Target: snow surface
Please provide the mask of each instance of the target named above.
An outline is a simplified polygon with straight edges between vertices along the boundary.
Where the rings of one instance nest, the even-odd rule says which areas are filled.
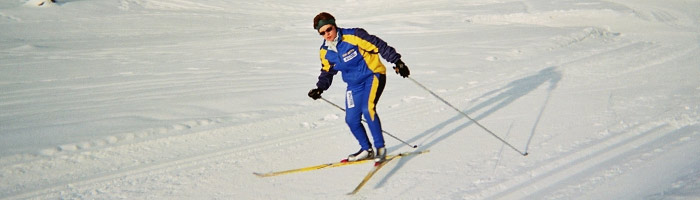
[[[471,1],[417,0],[401,2],[386,0],[308,1],[292,0],[234,1],[218,0],[58,0],[3,0],[0,9],[0,199],[700,199],[700,2],[696,0],[562,0],[552,1],[516,0],[477,0]],[[305,93],[315,85],[319,69],[318,50],[322,40],[312,28],[312,18],[322,10],[333,13],[342,27],[362,27],[396,47],[412,71],[412,77],[529,156],[520,155],[409,80],[390,73],[378,110],[386,131],[431,152],[389,163],[355,196],[344,195],[357,185],[371,165],[358,165],[259,179],[251,173],[276,171],[336,161],[359,148],[343,121],[344,113],[323,101],[311,101]],[[339,78],[324,97],[342,105],[344,85]],[[386,137],[390,154],[415,150],[391,138]]]

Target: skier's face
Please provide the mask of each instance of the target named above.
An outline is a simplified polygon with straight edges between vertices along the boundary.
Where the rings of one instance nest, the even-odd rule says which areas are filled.
[[[329,41],[333,41],[337,35],[337,29],[332,24],[328,24],[323,26],[319,29],[319,33],[325,40]]]

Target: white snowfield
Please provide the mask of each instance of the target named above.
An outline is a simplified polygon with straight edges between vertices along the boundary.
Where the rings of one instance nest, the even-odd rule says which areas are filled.
[[[546,1],[524,0],[481,0],[465,1],[427,0],[402,1],[376,0],[313,1],[289,0],[233,1],[219,0],[56,0],[5,0],[0,3],[0,199],[634,199],[700,199],[700,0],[568,0]],[[252,172],[271,172],[337,161],[360,148],[346,126],[343,112],[323,101],[313,101],[305,94],[315,86],[320,67],[317,51],[323,40],[312,27],[312,18],[322,10],[334,14],[340,27],[361,27],[385,40],[401,53],[414,78],[528,156],[521,155],[412,82],[388,71],[388,83],[377,108],[385,131],[419,147],[414,149],[386,135],[389,154],[418,150],[431,150],[428,154],[405,157],[384,166],[356,196],[346,196],[372,167],[371,163],[264,178],[256,177]],[[337,75],[333,86],[322,96],[343,106],[345,85]]]

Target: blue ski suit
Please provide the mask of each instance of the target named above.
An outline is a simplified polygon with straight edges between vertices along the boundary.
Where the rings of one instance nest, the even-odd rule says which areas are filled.
[[[386,68],[380,61],[380,54],[386,61],[394,63],[402,57],[383,40],[373,35],[368,34],[364,29],[358,28],[347,29],[343,28],[338,28],[337,42],[334,49],[325,39],[320,49],[320,58],[322,66],[321,73],[318,78],[317,87],[322,90],[327,90],[330,86],[334,76],[340,70],[343,81],[347,83],[346,100],[346,123],[364,151],[372,147],[360,117],[364,116],[370,130],[376,148],[380,148],[385,146],[380,120],[376,112],[376,105],[383,91],[386,81]]]

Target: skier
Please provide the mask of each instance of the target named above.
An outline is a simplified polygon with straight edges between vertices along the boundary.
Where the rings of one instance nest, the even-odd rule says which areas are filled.
[[[330,13],[322,12],[315,16],[313,27],[325,39],[320,48],[321,71],[316,84],[317,88],[309,90],[308,96],[315,100],[321,98],[321,94],[330,87],[334,76],[339,70],[342,74],[343,81],[347,83],[346,100],[346,122],[352,133],[362,147],[359,151],[348,156],[347,161],[354,161],[374,158],[376,162],[383,162],[386,156],[386,150],[380,120],[376,112],[376,106],[385,86],[386,80],[386,69],[380,60],[379,54],[387,61],[395,64],[394,71],[406,79],[410,74],[409,68],[401,61],[401,55],[384,41],[376,36],[368,34],[363,28],[340,28],[336,25],[334,17]],[[375,155],[365,129],[360,120],[363,115],[368,125],[377,150]]]

